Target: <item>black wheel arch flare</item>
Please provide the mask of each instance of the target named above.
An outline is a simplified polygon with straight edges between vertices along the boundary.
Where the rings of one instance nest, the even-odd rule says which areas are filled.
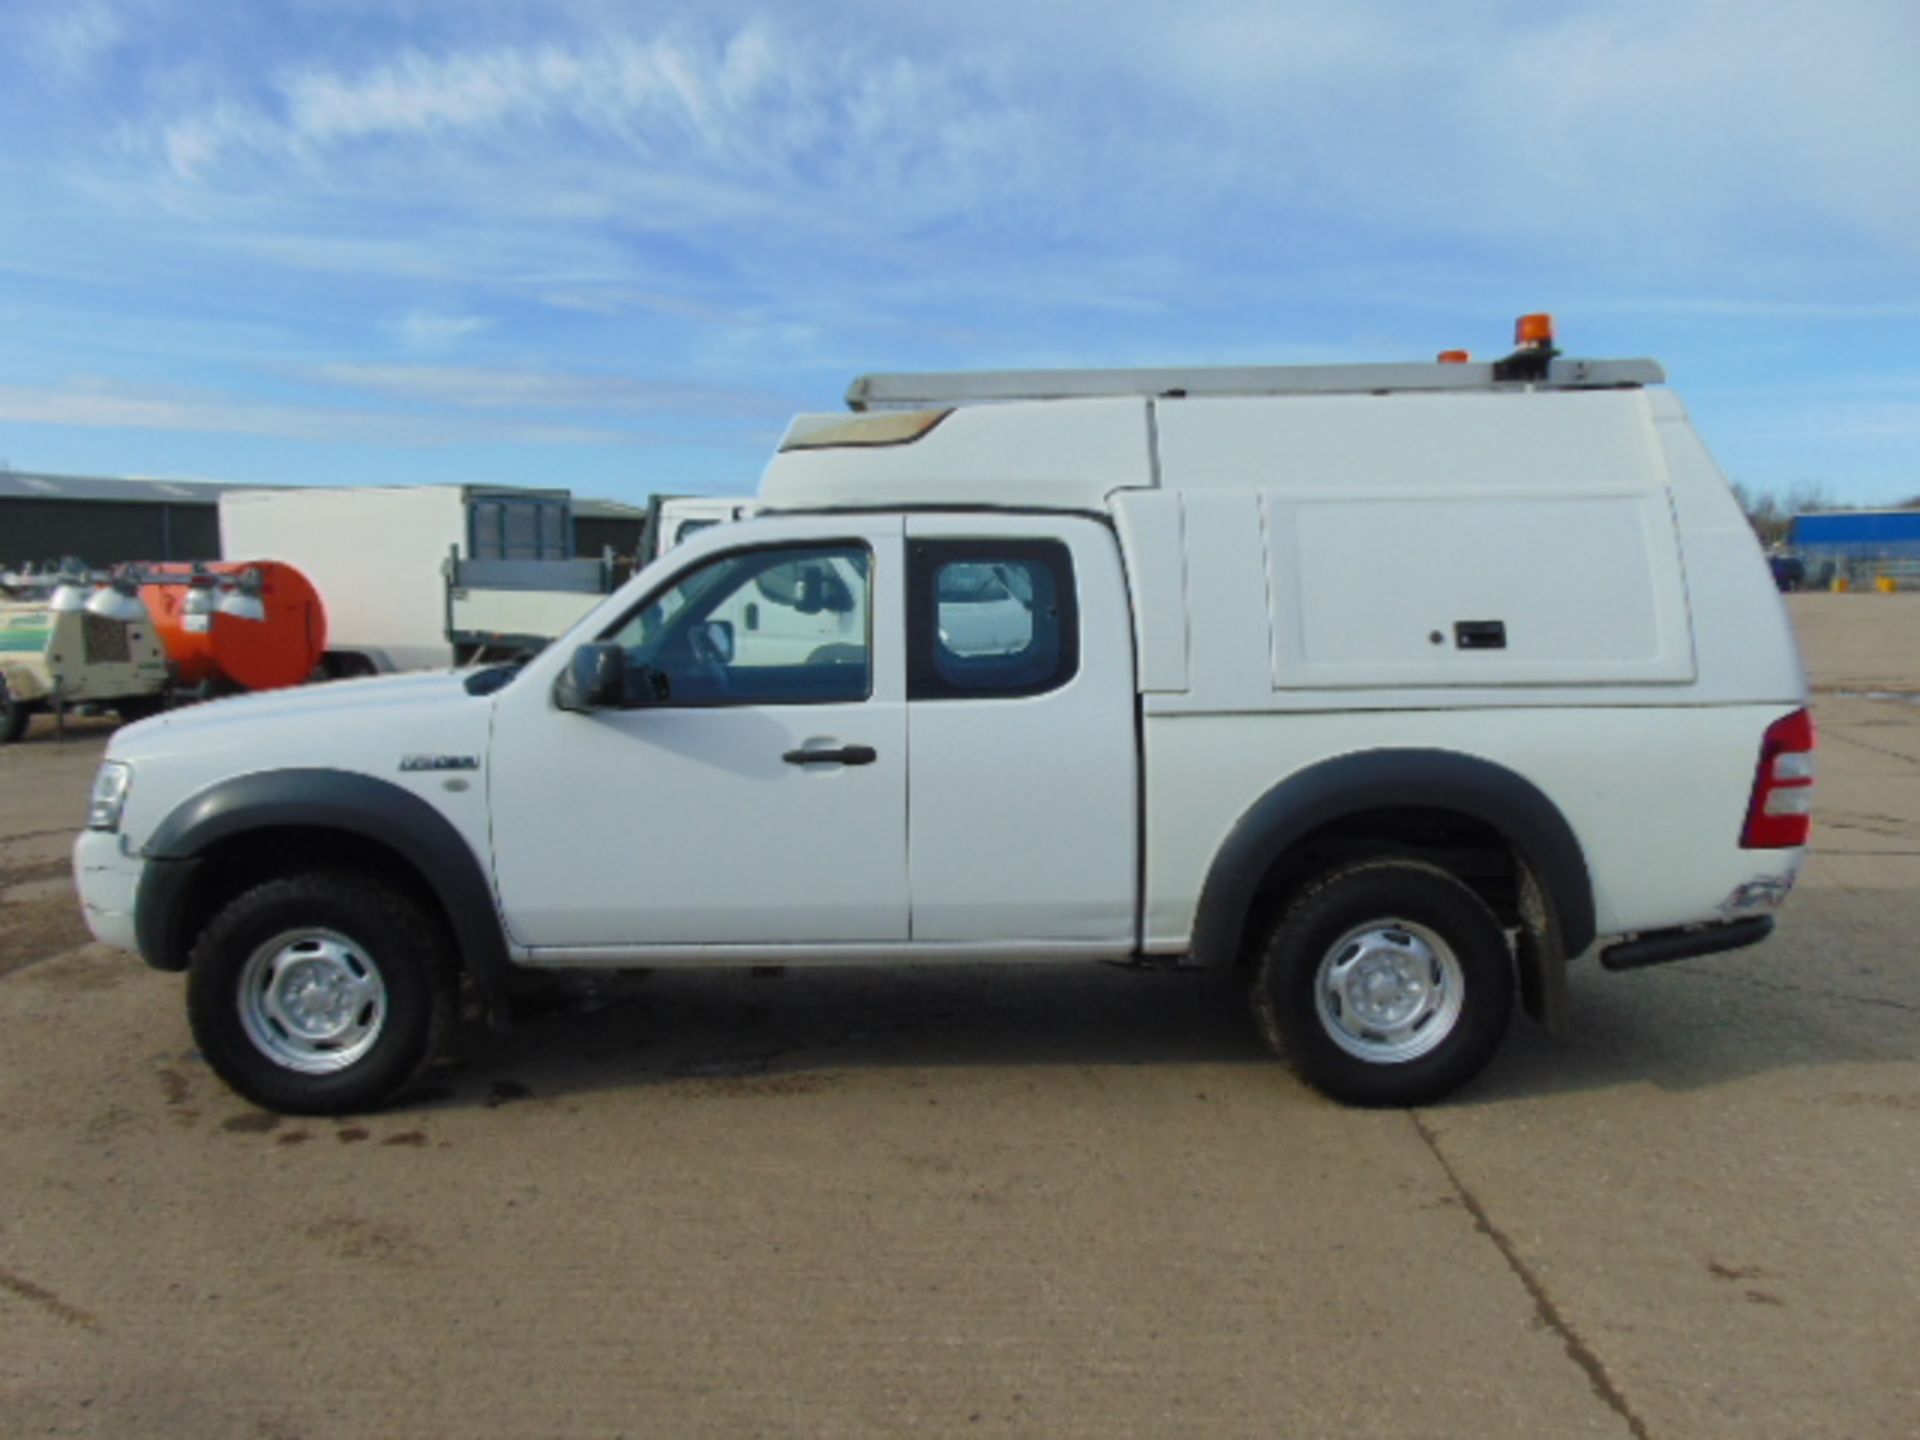
[[[484,992],[493,993],[507,974],[509,958],[494,895],[484,865],[450,821],[427,801],[393,783],[357,772],[306,768],[258,772],[221,780],[178,804],[152,833],[141,851],[147,864],[136,895],[135,922],[140,952],[149,965],[165,970],[184,970],[193,935],[186,933],[193,914],[192,889],[206,854],[214,846],[253,831],[288,829],[342,833],[375,843],[403,857],[435,895],[458,946],[464,967]]]
[[[1523,989],[1545,981],[1550,993],[1559,990],[1563,962],[1590,947],[1597,931],[1592,884],[1582,846],[1559,808],[1532,782],[1501,765],[1459,752],[1427,749],[1359,751],[1318,763],[1272,786],[1243,813],[1216,855],[1201,892],[1191,943],[1192,960],[1209,968],[1230,968],[1239,960],[1243,932],[1264,881],[1294,846],[1328,825],[1373,811],[1424,809],[1451,812],[1488,825],[1506,839],[1546,896],[1549,945],[1523,947],[1522,966],[1542,967],[1554,973],[1523,976]]]

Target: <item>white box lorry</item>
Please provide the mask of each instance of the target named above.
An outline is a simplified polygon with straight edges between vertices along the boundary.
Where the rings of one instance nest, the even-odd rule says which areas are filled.
[[[654,495],[649,506],[645,546],[647,558],[657,558],[684,541],[712,526],[748,517],[759,507],[749,498],[696,495]]]
[[[1474,1076],[1497,1047],[1514,1002],[1555,1030],[1567,1023],[1566,965],[1584,955],[1620,970],[1756,943],[1793,883],[1808,839],[1814,739],[1792,633],[1751,530],[1654,363],[1562,360],[1541,346],[1498,363],[866,378],[853,388],[854,415],[800,417],[765,472],[759,515],[693,535],[522,668],[375,680],[217,703],[121,730],[100,772],[75,867],[93,933],[187,977],[188,1013],[211,1066],[253,1101],[288,1111],[356,1110],[400,1092],[425,1064],[459,975],[497,1006],[515,968],[1111,961],[1211,968],[1245,985],[1267,1037],[1317,1087],[1356,1104],[1424,1104]]]
[[[570,627],[611,589],[608,561],[572,554],[571,495],[563,490],[447,485],[230,490],[218,500],[223,554],[293,564],[314,584],[326,606],[329,640],[322,667],[333,678],[437,667],[537,647]]]

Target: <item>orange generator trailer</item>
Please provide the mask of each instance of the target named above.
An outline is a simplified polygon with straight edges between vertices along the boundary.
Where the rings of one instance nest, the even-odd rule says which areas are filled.
[[[325,609],[317,590],[297,567],[277,561],[227,561],[172,564],[145,564],[138,567],[139,589],[167,655],[177,688],[201,687],[210,694],[273,689],[302,683],[310,677],[325,649],[327,633]]]

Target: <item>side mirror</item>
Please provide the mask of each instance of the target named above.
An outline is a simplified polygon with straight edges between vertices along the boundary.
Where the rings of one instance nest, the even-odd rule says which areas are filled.
[[[822,575],[818,567],[808,566],[801,570],[795,590],[794,608],[802,615],[812,615],[820,613],[825,607]]]
[[[593,642],[579,646],[555,684],[554,699],[558,708],[581,713],[620,706],[625,697],[626,656],[620,646],[605,642]]]
[[[801,614],[811,615],[826,612],[832,614],[845,614],[854,610],[854,597],[846,583],[836,574],[822,565],[808,565],[801,573],[796,607]]]

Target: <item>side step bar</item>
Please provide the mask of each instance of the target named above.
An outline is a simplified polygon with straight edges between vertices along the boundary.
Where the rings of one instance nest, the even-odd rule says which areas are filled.
[[[1775,927],[1773,916],[1757,916],[1723,924],[1653,932],[1603,950],[1600,956],[1601,965],[1612,971],[1628,970],[1747,947],[1766,939]]]

